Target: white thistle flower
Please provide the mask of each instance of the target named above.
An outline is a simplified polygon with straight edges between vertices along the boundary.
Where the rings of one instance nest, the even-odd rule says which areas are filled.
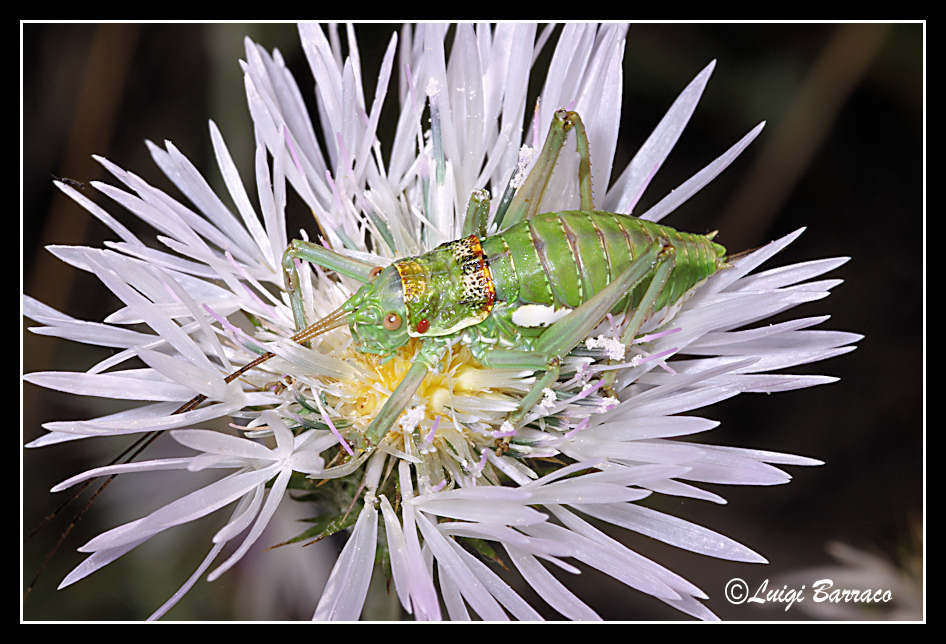
[[[247,39],[244,78],[256,139],[255,207],[215,124],[209,124],[212,145],[233,209],[227,206],[176,147],[148,145],[155,162],[193,206],[186,205],[105,159],[98,159],[123,188],[96,182],[93,187],[158,230],[157,244],[140,239],[99,206],[69,185],[56,185],[118,236],[108,249],[51,247],[59,258],[98,277],[125,305],[100,323],[77,320],[26,297],[23,308],[41,333],[117,349],[115,354],[86,371],[29,373],[29,382],[74,394],[143,401],[142,405],[90,420],[52,422],[30,448],[93,437],[170,430],[176,441],[199,454],[91,469],[54,489],[105,475],[152,470],[232,469],[219,480],[94,538],[79,550],[92,554],[62,582],[72,584],[157,534],[236,503],[199,569],[153,616],[164,614],[213,565],[211,581],[237,562],[257,540],[289,488],[319,500],[320,536],[349,527],[352,531],[320,598],[312,598],[315,619],[359,619],[378,555],[386,554],[395,593],[405,611],[420,619],[539,619],[546,606],[570,620],[598,618],[546,564],[572,574],[580,561],[689,615],[712,620],[703,590],[596,529],[586,516],[695,552],[734,561],[764,562],[762,555],[727,537],[637,502],[655,493],[724,503],[697,483],[768,485],[790,481],[778,465],[815,465],[812,458],[678,440],[714,428],[716,422],[684,414],[744,392],[777,392],[831,382],[834,378],[773,372],[851,351],[856,334],[810,330],[827,318],[813,317],[751,328],[752,324],[802,303],[823,298],[840,280],[814,280],[847,260],[835,258],[752,272],[802,234],[800,230],[731,262],[670,312],[651,320],[631,345],[615,344],[623,321],[608,317],[570,357],[518,430],[507,418],[537,378],[531,371],[485,369],[458,342],[432,371],[383,442],[365,451],[353,443],[413,363],[412,348],[383,363],[357,351],[344,328],[318,336],[307,348],[289,339],[297,329],[280,262],[292,235],[285,229],[286,182],[311,209],[325,243],[351,257],[381,266],[461,237],[468,198],[488,189],[494,211],[507,189],[523,182],[554,111],[563,106],[578,112],[588,127],[595,204],[603,210],[630,214],[692,115],[715,64],[711,63],[685,88],[625,170],[612,168],[620,114],[625,25],[567,25],[555,43],[551,67],[533,113],[526,93],[536,56],[551,32],[525,24],[455,27],[448,57],[445,51],[446,25],[405,26],[389,43],[370,102],[365,95],[354,30],[347,29],[348,55],[343,57],[337,34],[309,24],[299,27],[302,45],[315,82],[318,115],[310,115],[282,58]],[[355,280],[300,262],[301,305],[307,320],[321,319],[339,307],[357,287]],[[658,222],[724,170],[761,131],[762,123],[640,217]],[[579,208],[577,153],[564,151],[543,197],[541,212]],[[390,92],[400,107],[393,145],[383,156],[377,131],[382,105]],[[236,418],[244,436],[188,428],[219,418]],[[223,378],[267,351],[275,356],[235,379]],[[525,582],[544,602],[533,607],[510,585]],[[501,575],[483,561],[503,557],[512,574]],[[195,394],[210,402],[175,414]],[[600,378],[608,371],[618,374],[610,391]],[[218,563],[229,541],[240,543]],[[137,356],[145,369],[124,364]]]

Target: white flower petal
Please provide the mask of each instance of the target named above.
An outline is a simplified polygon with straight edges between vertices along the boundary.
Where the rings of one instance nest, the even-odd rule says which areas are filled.
[[[191,458],[169,458],[138,462],[128,463],[102,467],[92,469],[70,478],[52,487],[50,492],[59,492],[91,478],[102,476],[133,472],[186,469],[191,462]]]
[[[613,541],[598,540],[594,541],[569,529],[551,524],[532,526],[525,529],[531,534],[557,540],[567,544],[573,548],[575,558],[615,578],[631,587],[660,598],[677,599],[680,595],[659,576],[645,568],[637,566],[628,566],[623,546]]]
[[[695,109],[715,66],[715,59],[696,76],[677,98],[618,179],[610,189],[603,205],[606,210],[621,213],[631,213],[649,183],[673,148]]]
[[[93,553],[85,559],[68,574],[59,585],[57,590],[60,590],[80,580],[112,562],[122,556],[148,539],[150,535],[135,541],[132,541],[121,546],[113,548],[104,549]]]
[[[579,510],[589,515],[643,534],[677,547],[718,558],[753,563],[768,563],[765,559],[751,550],[727,537],[679,518],[634,504],[606,506],[574,506]]]
[[[172,414],[179,403],[163,404],[149,405],[86,421],[57,421],[44,423],[43,427],[52,431],[71,434],[73,438],[118,435],[151,431],[161,431],[194,424],[226,416],[243,406],[239,402],[219,403],[178,414]],[[248,396],[244,401],[249,404],[252,399]]]
[[[462,548],[457,548],[456,551],[472,572],[500,604],[519,620],[541,621],[542,617],[506,583],[480,560]]]
[[[508,545],[504,545],[513,563],[526,581],[550,606],[569,619],[584,621],[598,621],[602,618],[570,591],[550,573],[531,555]]]
[[[418,500],[414,504],[416,508],[426,513],[457,519],[488,523],[498,523],[506,525],[527,525],[535,523],[540,523],[546,520],[545,515],[522,504],[487,500],[443,499],[429,499],[422,501]]]
[[[218,578],[241,559],[249,549],[259,538],[275,512],[284,495],[292,472],[288,469],[283,469],[278,475],[271,488],[256,520],[248,535],[234,553],[208,576],[208,581],[213,581]]]
[[[179,443],[196,450],[209,453],[249,459],[274,460],[275,456],[273,452],[265,446],[248,439],[208,430],[173,430],[170,435]]]
[[[657,222],[687,200],[711,181],[735,160],[741,153],[761,132],[766,122],[762,122],[754,128],[722,155],[682,184],[654,206],[644,213],[641,218]]]
[[[488,591],[482,584],[477,576],[470,571],[459,555],[459,546],[441,534],[435,525],[418,513],[416,520],[425,540],[425,544],[432,550],[439,566],[439,574],[449,576],[464,598],[483,620],[508,620],[506,614]]]
[[[73,394],[121,399],[140,400],[184,400],[190,397],[193,390],[181,385],[164,382],[148,382],[121,374],[88,374],[72,372],[57,372],[37,372],[25,375],[23,379],[37,385]]]
[[[337,560],[313,616],[313,620],[323,621],[327,620],[342,621],[357,620],[361,614],[373,569],[377,537],[377,510],[368,503],[360,513],[349,539]]]
[[[256,516],[263,499],[265,489],[263,484],[257,486],[252,497],[245,495],[241,500],[233,514],[231,521],[218,531],[213,538],[213,543],[222,545],[239,534],[248,527]]]
[[[234,474],[195,491],[162,507],[143,518],[120,526],[97,536],[79,549],[84,552],[91,552],[118,547],[140,538],[142,534],[152,535],[165,529],[191,521],[206,515],[236,500],[255,488],[258,484],[267,480],[276,472],[271,468]]]

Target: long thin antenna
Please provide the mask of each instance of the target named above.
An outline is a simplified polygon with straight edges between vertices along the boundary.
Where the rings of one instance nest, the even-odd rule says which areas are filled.
[[[24,599],[28,596],[37,581],[48,564],[76,525],[93,504],[95,500],[108,486],[118,473],[109,476],[97,489],[84,507],[76,515],[65,529],[55,545],[46,555],[24,594]],[[342,306],[291,337],[292,341],[301,344],[321,334],[337,328],[346,322],[347,313]],[[124,463],[129,463],[148,447],[161,434],[167,430],[156,430],[141,436],[108,464],[112,466],[128,455]],[[32,537],[59,514],[63,510],[74,502],[92,483],[91,479],[82,484],[76,493],[43,519],[38,526],[29,533],[28,538]],[[225,377],[224,381],[228,384],[250,370],[276,356],[274,352],[266,352]],[[200,393],[170,414],[175,415],[194,410],[208,398]]]

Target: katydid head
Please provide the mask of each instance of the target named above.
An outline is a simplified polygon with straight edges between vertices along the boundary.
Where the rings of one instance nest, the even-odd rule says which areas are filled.
[[[348,317],[349,327],[357,350],[364,353],[371,353],[385,356],[389,355],[408,342],[408,315],[404,301],[401,278],[395,266],[391,265],[377,273],[373,280],[363,285],[346,303],[343,308],[349,313]]]

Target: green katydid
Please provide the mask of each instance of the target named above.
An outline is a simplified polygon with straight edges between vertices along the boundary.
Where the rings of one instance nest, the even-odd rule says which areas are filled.
[[[384,268],[346,257],[309,241],[294,240],[284,253],[283,264],[299,343],[347,322],[357,351],[389,357],[413,337],[422,343],[413,365],[363,433],[363,447],[377,445],[407,405],[429,370],[437,364],[450,344],[460,341],[484,367],[544,371],[509,419],[515,426],[538,401],[544,388],[557,379],[561,360],[612,311],[632,313],[621,340],[630,343],[650,314],[677,303],[698,284],[725,265],[725,249],[708,236],[689,234],[634,217],[595,210],[592,201],[589,145],[583,123],[577,113],[559,109],[554,116],[546,142],[530,174],[506,208],[493,218],[505,226],[500,234],[484,236],[488,198],[479,192],[472,197],[464,229],[472,234],[440,246],[420,256],[401,259]],[[296,260],[304,260],[353,278],[364,284],[337,311],[309,326],[305,318]],[[539,205],[567,135],[574,128],[578,142],[580,210],[538,214]],[[262,355],[251,367],[267,358]]]

